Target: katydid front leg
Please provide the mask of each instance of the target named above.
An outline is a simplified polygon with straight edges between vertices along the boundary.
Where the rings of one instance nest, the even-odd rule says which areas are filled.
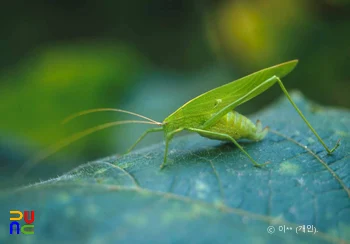
[[[159,128],[153,128],[149,129],[142,134],[137,140],[128,150],[125,154],[127,154],[136,147],[136,146],[147,134],[155,132],[161,131],[164,129],[161,127]]]
[[[173,131],[166,135],[165,142],[165,147],[164,158],[163,162],[160,166],[160,169],[163,169],[165,167],[167,160],[168,154],[168,150],[169,144],[175,134],[180,132],[185,129],[181,128],[178,128],[180,129],[177,129]]]

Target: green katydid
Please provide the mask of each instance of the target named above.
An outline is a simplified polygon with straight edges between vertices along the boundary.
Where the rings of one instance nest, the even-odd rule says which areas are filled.
[[[207,138],[232,142],[250,159],[254,166],[261,166],[267,163],[259,164],[238,144],[237,140],[241,138],[245,138],[256,141],[262,140],[266,135],[268,131],[268,127],[263,128],[259,120],[254,124],[249,119],[235,111],[233,109],[269,89],[273,84],[278,83],[280,87],[292,105],[329,154],[333,152],[340,144],[339,140],[331,150],[327,146],[307,120],[290,96],[280,79],[285,76],[293,70],[299,60],[293,60],[264,69],[224,85],[211,90],[187,102],[161,122],[156,121],[136,113],[119,109],[107,108],[93,109],[80,112],[67,118],[65,122],[85,114],[104,111],[113,111],[131,114],[139,117],[145,120],[131,120],[111,122],[94,127],[73,135],[72,137],[67,138],[56,144],[36,157],[34,161],[38,162],[62,148],[79,139],[94,132],[114,126],[122,124],[136,123],[143,124],[152,124],[158,127],[146,130],[128,151],[129,153],[148,133],[163,131],[165,138],[165,145],[164,160],[160,167],[163,168],[167,161],[169,144],[174,135],[184,130],[197,133]]]

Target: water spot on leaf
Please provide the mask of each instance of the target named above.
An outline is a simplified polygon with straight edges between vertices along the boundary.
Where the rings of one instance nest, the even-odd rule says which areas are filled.
[[[126,163],[119,164],[118,166],[123,169],[126,169],[134,165],[134,164],[130,162],[126,162]]]
[[[312,137],[308,137],[307,141],[308,141],[309,144],[313,144],[315,141]]]
[[[298,178],[296,179],[298,183],[300,186],[304,186],[305,184],[305,180],[302,178]]]
[[[297,164],[289,162],[290,161],[285,161],[280,164],[279,169],[278,171],[282,174],[295,175],[299,173],[300,168]]]
[[[93,216],[97,214],[99,210],[99,207],[97,205],[93,204],[88,204],[85,208],[87,215]]]
[[[346,131],[336,130],[335,133],[340,136],[345,136],[343,137],[348,136],[349,136],[349,133],[345,132]]]
[[[76,208],[71,206],[68,206],[65,210],[65,215],[69,218],[71,218],[76,215]]]
[[[63,203],[68,203],[70,200],[71,199],[68,193],[66,192],[61,192],[57,194],[56,197],[58,202]]]
[[[209,186],[203,181],[201,180],[196,180],[195,183],[195,189],[199,198],[205,198],[209,192],[210,190]]]
[[[128,215],[124,216],[126,222],[130,223],[131,224],[140,228],[144,227],[148,224],[148,220],[144,215],[132,214],[126,214]]]

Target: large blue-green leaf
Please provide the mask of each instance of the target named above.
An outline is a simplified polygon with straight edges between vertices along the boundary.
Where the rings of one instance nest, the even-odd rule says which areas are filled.
[[[111,157],[86,164],[60,177],[11,191],[3,192],[0,197],[1,207],[0,243],[130,243],[134,241],[146,243],[307,243],[336,243],[350,241],[349,161],[350,135],[350,111],[343,109],[324,108],[309,102],[299,95],[294,93],[293,97],[311,123],[330,147],[341,137],[342,144],[333,155],[328,155],[285,98],[250,118],[258,119],[280,133],[271,132],[263,141],[256,143],[242,142],[246,150],[261,163],[267,161],[272,163],[262,169],[253,167],[249,160],[234,146],[192,135],[175,138],[171,145],[168,168],[159,170],[163,155],[163,144],[158,144],[121,157]],[[35,235],[9,235],[9,213],[10,209],[27,210],[35,210]],[[312,225],[318,230],[317,234],[296,232],[296,228],[300,225]],[[269,234],[266,229],[270,226],[275,227],[275,233]],[[284,227],[289,227],[284,231],[278,231]]]

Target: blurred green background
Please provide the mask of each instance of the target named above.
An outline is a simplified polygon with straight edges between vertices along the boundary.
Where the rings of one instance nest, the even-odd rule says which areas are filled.
[[[0,88],[0,139],[1,187],[16,184],[8,180],[21,165],[41,150],[71,134],[97,124],[132,117],[108,112],[81,117],[64,126],[60,122],[72,113],[91,108],[112,107],[134,111],[160,121],[190,99],[206,91],[263,68],[296,58],[301,60],[295,71],[285,78],[285,85],[289,90],[298,89],[309,98],[323,105],[350,107],[349,93],[350,89],[348,61],[350,56],[350,3],[345,0],[318,0],[190,1],[181,0],[119,1],[34,1],[26,2],[14,1],[1,4],[0,12],[3,20],[1,25]],[[117,153],[123,153],[149,125],[124,125],[106,131],[102,131],[78,141],[45,160],[28,173],[25,179],[17,179],[17,182],[32,182],[59,174],[85,162]],[[273,102],[282,93],[277,86],[238,109],[242,113],[251,113]],[[162,133],[149,137],[140,147],[161,141]]]

